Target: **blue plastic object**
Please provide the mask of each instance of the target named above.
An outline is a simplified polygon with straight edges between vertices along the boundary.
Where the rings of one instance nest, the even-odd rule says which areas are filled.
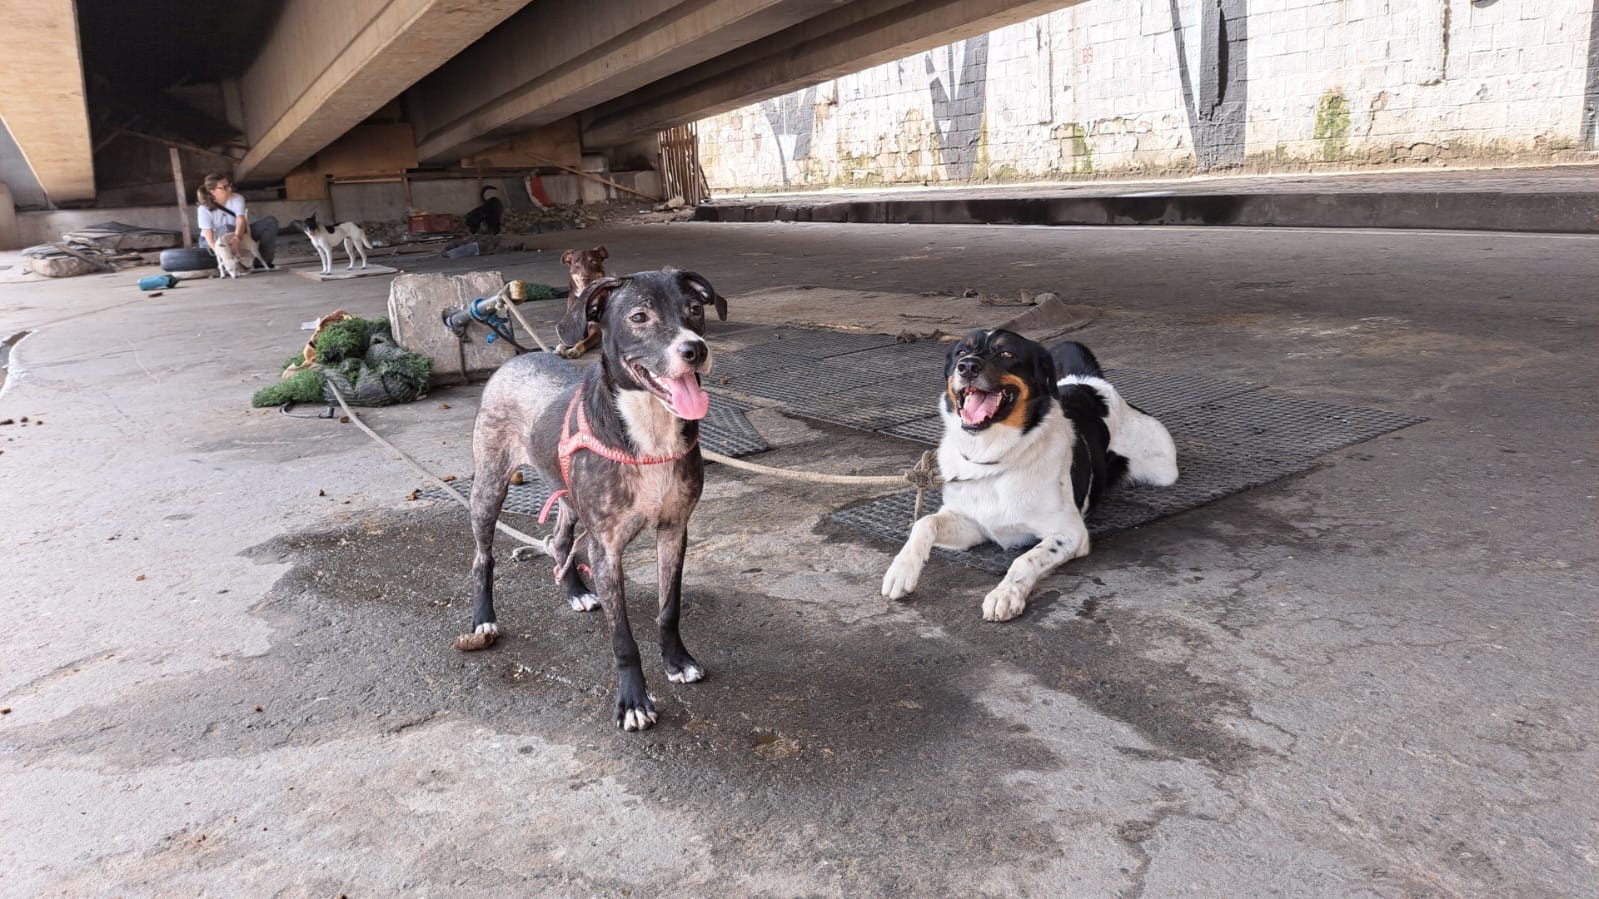
[[[171,274],[148,275],[138,280],[138,287],[144,291],[152,291],[175,287],[178,283],[178,279]]]

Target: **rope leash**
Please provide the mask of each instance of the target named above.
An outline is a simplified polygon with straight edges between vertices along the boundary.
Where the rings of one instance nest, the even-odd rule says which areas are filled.
[[[936,456],[933,450],[925,450],[916,464],[899,475],[872,476],[838,475],[772,467],[744,461],[702,448],[702,456],[707,460],[757,474],[811,483],[885,487],[898,486],[908,483],[917,490],[913,521],[922,517],[926,491],[943,485],[936,472]]]
[[[917,490],[912,521],[920,520],[924,512],[926,491],[941,486],[943,481],[936,473],[936,456],[933,450],[925,450],[915,464],[898,475],[868,476],[831,474],[773,467],[741,460],[702,448],[702,457],[706,460],[756,474],[808,483],[878,487],[892,487],[907,483]],[[470,512],[470,501],[446,481],[439,478],[409,455],[375,432],[352,410],[339,390],[331,382],[327,387],[348,419],[372,439],[404,461],[425,479]],[[529,550],[537,550],[557,562],[557,579],[571,564],[577,553],[569,553],[564,565],[557,557],[552,544],[554,534],[540,540],[497,519],[494,527],[524,544],[512,550],[512,559],[518,561],[525,559]],[[510,284],[494,296],[498,305],[509,312],[543,352],[551,352],[509,298]],[[561,490],[552,495],[539,515],[538,523],[544,525],[551,508],[565,491]],[[566,506],[558,506],[557,530],[566,513]],[[284,406],[279,412],[294,417],[301,417],[287,411],[291,403]],[[331,406],[328,413],[315,418],[332,418]],[[462,366],[465,372],[463,351]]]
[[[351,409],[338,389],[329,382],[328,387],[347,417],[372,439],[401,458],[433,485],[440,488],[470,512],[470,502],[448,483],[439,478],[407,454],[379,435],[364,423]],[[555,556],[548,538],[541,540],[497,520],[495,528],[527,545],[513,551],[513,560],[523,558],[518,554],[529,548],[537,549],[554,560]]]

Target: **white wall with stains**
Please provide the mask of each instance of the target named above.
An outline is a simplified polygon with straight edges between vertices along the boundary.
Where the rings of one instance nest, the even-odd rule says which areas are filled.
[[[1031,180],[1207,171],[1333,170],[1426,164],[1533,163],[1593,158],[1599,102],[1598,0],[1090,0],[1070,8],[701,121],[702,163],[713,189],[724,191]]]

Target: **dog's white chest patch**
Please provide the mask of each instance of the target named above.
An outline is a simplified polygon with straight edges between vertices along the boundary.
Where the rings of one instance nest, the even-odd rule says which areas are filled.
[[[637,390],[626,390],[616,393],[616,406],[631,439],[644,456],[669,456],[684,450],[681,421],[650,394]]]
[[[1060,519],[1076,514],[1072,499],[1071,475],[1073,434],[1070,424],[1058,410],[1053,408],[1037,426],[1023,434],[1010,428],[992,429],[980,435],[965,434],[957,423],[948,428],[939,449],[939,464],[946,481],[943,490],[944,505],[975,522],[987,538],[1007,547],[1026,543],[1058,528]]]
[[[682,422],[652,395],[641,391],[627,390],[616,394],[616,407],[631,440],[643,457],[666,458],[678,455],[687,449],[682,433]],[[636,472],[635,509],[653,518],[672,512],[685,498],[682,479],[676,476],[676,463],[638,465]]]

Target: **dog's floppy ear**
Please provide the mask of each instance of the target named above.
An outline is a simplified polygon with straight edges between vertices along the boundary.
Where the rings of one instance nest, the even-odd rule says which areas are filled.
[[[575,251],[571,250],[565,250],[560,258],[561,263],[570,267],[575,258]]]
[[[609,295],[618,287],[625,283],[626,279],[617,276],[594,280],[580,293],[569,297],[566,312],[556,326],[557,334],[561,342],[569,346],[575,346],[581,342],[587,333],[589,323],[599,321],[603,314]]]
[[[608,259],[608,250],[602,245],[594,247],[591,252],[600,260]]]
[[[1040,346],[1035,349],[1032,360],[1033,367],[1030,373],[1033,383],[1043,389],[1046,395],[1053,395],[1058,379],[1057,370],[1053,357]]]
[[[694,272],[678,270],[674,270],[679,279],[692,290],[700,295],[705,301],[713,304],[720,320],[727,321],[727,305],[725,300],[704,277]]]

